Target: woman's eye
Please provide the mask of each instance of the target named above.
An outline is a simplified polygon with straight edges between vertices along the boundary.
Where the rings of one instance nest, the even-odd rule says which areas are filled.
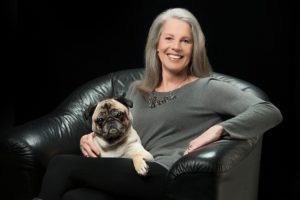
[[[170,37],[165,37],[165,40],[172,40],[172,38]]]
[[[183,42],[189,44],[190,42],[190,40],[186,39],[184,39]]]

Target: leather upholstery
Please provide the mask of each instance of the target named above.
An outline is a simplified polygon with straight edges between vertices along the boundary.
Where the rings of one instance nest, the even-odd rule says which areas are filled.
[[[130,83],[135,80],[140,79],[143,75],[143,68],[134,68],[111,73],[92,80],[77,89],[71,94],[52,112],[40,118],[17,127],[5,134],[1,134],[0,144],[1,174],[1,179],[3,191],[11,197],[10,199],[20,199],[25,200],[37,195],[45,168],[49,160],[56,154],[80,154],[79,147],[79,140],[82,135],[90,132],[90,128],[82,113],[87,109],[89,105],[94,104],[98,101],[106,98],[115,96],[127,90]],[[204,200],[255,200],[257,196],[260,156],[262,142],[262,138],[254,138],[250,140],[234,140],[225,138],[221,140],[206,146],[193,153],[183,157],[174,164],[169,172],[166,199],[191,200],[199,199]],[[267,96],[257,87],[245,81],[224,74],[214,73],[213,76],[217,77],[247,92],[253,93],[266,100]]]

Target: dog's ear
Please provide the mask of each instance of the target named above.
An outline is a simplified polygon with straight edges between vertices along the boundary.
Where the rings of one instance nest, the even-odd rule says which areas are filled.
[[[84,114],[84,118],[87,120],[92,116],[95,109],[97,105],[98,104],[94,105],[90,105],[87,109],[88,110],[85,110]]]
[[[125,97],[126,93],[124,93],[120,96],[116,97],[113,98],[124,105],[129,108],[132,108],[133,106],[133,102],[129,99]]]

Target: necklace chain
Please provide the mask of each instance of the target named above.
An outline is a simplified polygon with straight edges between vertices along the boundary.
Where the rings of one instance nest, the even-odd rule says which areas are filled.
[[[153,91],[149,97],[148,102],[148,104],[150,108],[154,108],[161,105],[169,102],[176,99],[178,97],[171,91],[169,91],[167,96],[159,97],[154,94],[154,93]]]
[[[176,94],[174,94],[174,91],[180,87],[185,81],[189,79],[188,75],[184,80],[179,83],[174,89],[169,91],[167,96],[159,97],[155,95],[154,91],[151,93],[148,99],[148,106],[151,108],[156,108],[156,107],[164,104],[174,100],[177,98]]]

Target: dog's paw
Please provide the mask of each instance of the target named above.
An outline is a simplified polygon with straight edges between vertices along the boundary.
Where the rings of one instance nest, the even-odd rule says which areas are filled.
[[[143,158],[133,158],[133,161],[134,167],[137,173],[142,176],[146,176],[147,175],[149,171],[149,167]]]

